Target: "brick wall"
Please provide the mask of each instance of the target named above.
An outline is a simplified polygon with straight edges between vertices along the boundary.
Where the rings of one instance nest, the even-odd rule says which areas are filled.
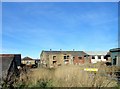
[[[73,59],[73,64],[84,64],[85,60],[84,62],[84,57],[75,56]]]

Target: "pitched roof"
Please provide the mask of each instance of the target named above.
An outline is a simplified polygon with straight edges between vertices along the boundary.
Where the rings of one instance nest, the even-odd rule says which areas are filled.
[[[70,54],[74,56],[75,56],[88,55],[88,54],[82,51],[41,51],[47,53],[48,54],[52,54],[50,53],[55,54],[61,54],[59,53],[66,54]]]
[[[120,48],[112,48],[114,49],[110,49],[110,52],[120,52]]]
[[[32,59],[38,61],[41,59]]]
[[[33,60],[33,59],[29,57],[25,57],[21,60]]]
[[[105,55],[109,52],[106,51],[84,51],[89,55]]]

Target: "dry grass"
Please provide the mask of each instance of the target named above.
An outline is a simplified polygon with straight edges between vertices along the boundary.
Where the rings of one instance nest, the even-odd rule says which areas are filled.
[[[22,81],[22,84],[27,85],[29,87],[34,87],[32,86],[41,87],[113,87],[117,85],[117,82],[115,80],[111,80],[106,76],[105,76],[108,71],[113,70],[115,71],[115,68],[111,68],[107,67],[103,64],[101,63],[99,63],[94,65],[92,64],[86,64],[78,66],[72,65],[62,66],[58,68],[54,69],[52,69],[40,68],[31,70],[31,72],[27,74],[22,75],[20,79],[17,84],[14,85],[18,86]],[[89,67],[94,68],[98,68],[99,70],[99,71],[95,73],[91,72],[87,72],[82,69],[87,68],[91,68]]]
[[[98,65],[92,65],[86,66],[88,65],[78,66],[71,66],[73,65],[69,66],[64,66],[57,69],[56,69],[55,73],[55,77],[57,80],[56,79],[57,83],[56,85],[59,87],[61,86],[64,87],[112,87],[116,85],[116,82],[109,79],[105,76],[102,76],[99,70],[97,73],[91,72],[87,72],[82,70],[85,68],[91,67],[91,68],[95,67],[93,68],[98,68],[98,66],[100,70],[101,66],[100,68],[98,63]],[[106,74],[104,71],[104,75]],[[59,83],[60,82],[62,83]]]

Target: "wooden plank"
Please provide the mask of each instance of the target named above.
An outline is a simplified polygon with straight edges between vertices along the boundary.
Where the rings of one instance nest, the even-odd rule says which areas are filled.
[[[84,71],[98,71],[98,68],[84,68]]]

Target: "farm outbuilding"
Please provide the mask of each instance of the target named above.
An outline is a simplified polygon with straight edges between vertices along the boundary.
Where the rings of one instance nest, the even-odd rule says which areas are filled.
[[[34,68],[38,67],[38,65],[40,61],[39,59],[35,59],[28,57],[24,57],[21,62],[22,62],[22,64],[30,68]]]
[[[110,49],[111,61],[112,59],[112,65],[120,66],[120,48],[113,48],[115,49]]]
[[[108,52],[106,51],[85,51],[85,54],[86,52],[89,56],[92,64],[93,63],[102,62],[106,62],[106,60],[105,56],[106,56]]]
[[[73,51],[75,50],[71,51],[61,51],[63,50],[58,51],[54,51],[50,50],[51,51],[42,51],[40,56],[41,60],[41,62],[43,65],[44,66],[49,67],[53,67],[62,65],[66,65],[71,64],[78,65],[83,64],[89,62],[89,58],[86,56],[89,55],[82,51]]]

